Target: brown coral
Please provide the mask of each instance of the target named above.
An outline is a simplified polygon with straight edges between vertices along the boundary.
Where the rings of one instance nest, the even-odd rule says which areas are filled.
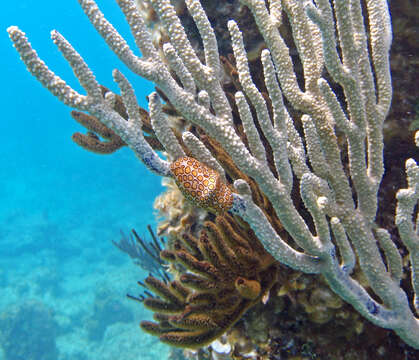
[[[113,131],[104,125],[94,116],[72,110],[71,115],[74,119],[90,131],[86,134],[87,135],[77,132],[72,135],[72,140],[80,146],[89,151],[100,154],[111,154],[127,144]],[[99,136],[107,140],[107,141],[100,140]]]
[[[260,301],[269,291],[277,279],[278,264],[263,248],[250,228],[244,229],[229,215],[216,217],[215,222],[206,221],[198,239],[187,233],[174,242],[173,249],[161,251],[161,257],[181,269],[177,280],[167,283],[150,276],[145,281],[145,286],[157,296],[145,298],[144,305],[153,311],[156,322],[142,321],[141,326],[145,331],[157,336],[164,342],[174,346],[192,348],[199,348],[208,344],[232,327],[248,309]]]
[[[103,124],[95,117],[79,111],[72,111],[70,116],[88,130],[87,134],[84,134],[77,132],[72,135],[72,140],[78,145],[91,152],[99,154],[110,154],[118,150],[126,144],[114,131]],[[149,136],[145,136],[145,138],[150,145],[156,150],[163,150],[163,147],[154,135],[154,131],[152,128],[150,118],[148,112],[144,109],[138,106],[138,110],[143,124],[142,129]],[[129,119],[121,97],[118,95],[111,93],[106,87],[102,86],[101,88],[103,97],[105,98],[107,94],[112,94],[113,100],[113,107],[115,111],[125,119]]]

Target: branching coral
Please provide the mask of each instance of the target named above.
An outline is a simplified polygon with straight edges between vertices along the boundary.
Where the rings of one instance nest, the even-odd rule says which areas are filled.
[[[150,276],[144,282],[146,287],[157,296],[144,299],[144,305],[155,313],[154,318],[158,323],[143,321],[140,326],[146,331],[159,337],[161,341],[178,347],[199,348],[211,342],[235,324],[250,307],[268,297],[270,289],[276,281],[279,265],[270,254],[265,251],[251,229],[244,230],[230,215],[216,217],[215,222],[206,221],[198,239],[186,232],[173,243],[173,250],[163,250],[160,256],[180,269],[176,280],[167,283]]]
[[[142,118],[131,83],[118,71],[112,73],[120,89],[127,116],[121,114],[106,97],[87,65],[73,47],[56,31],[51,32],[53,40],[72,67],[87,95],[80,95],[49,69],[32,48],[24,33],[15,26],[8,29],[11,39],[30,72],[57,97],[66,104],[95,117],[117,134],[150,170],[162,176],[173,178],[172,163],[185,156],[192,157],[204,166],[215,171],[221,184],[234,184],[231,205],[220,209],[239,216],[248,223],[265,249],[283,264],[306,273],[321,274],[330,288],[368,320],[379,326],[392,329],[408,344],[419,348],[418,292],[419,250],[417,203],[419,198],[419,168],[414,158],[406,161],[407,187],[397,191],[395,222],[399,239],[392,239],[389,229],[376,221],[378,209],[378,192],[384,171],[383,152],[383,124],[390,107],[392,92],[388,58],[392,35],[387,0],[334,0],[305,1],[289,0],[241,0],[251,13],[266,46],[260,57],[262,78],[253,79],[241,31],[234,20],[228,22],[236,70],[230,72],[238,90],[233,96],[224,90],[222,66],[229,67],[228,61],[220,61],[216,36],[199,0],[185,0],[186,7],[194,21],[202,42],[203,60],[198,57],[170,0],[149,0],[165,31],[168,41],[156,50],[150,34],[133,0],[117,0],[124,13],[142,57],[136,56],[127,43],[101,12],[93,0],[78,0],[90,21],[125,65],[136,74],[156,83],[171,105],[191,127],[179,135],[171,128],[157,92],[148,96],[152,130],[169,157],[162,159],[144,137]],[[301,68],[301,78],[295,72],[294,59],[280,30],[286,13]],[[412,299],[402,282],[403,266],[400,245],[407,249],[410,263],[409,274]],[[204,272],[198,259],[184,258],[184,265],[215,279],[216,273]],[[160,285],[161,296],[171,297],[174,303],[166,302],[179,311],[182,305],[175,303],[176,296]],[[360,282],[355,270],[358,266],[366,281]],[[197,205],[202,205],[199,197],[191,196]],[[173,260],[180,261],[181,257],[176,251]],[[419,145],[419,132],[415,143]]]
[[[72,111],[70,116],[88,130],[87,135],[77,132],[72,135],[72,140],[80,146],[89,151],[100,154],[110,154],[127,145],[114,131],[102,123],[97,117],[78,111]],[[142,127],[143,131],[149,135],[144,138],[155,150],[162,150],[163,147],[155,136],[150,121],[149,113],[144,109],[138,106],[138,111],[141,117]],[[126,109],[121,97],[111,92],[105,87],[101,86],[102,95],[113,109],[124,119],[128,119]]]
[[[161,259],[159,255],[163,248],[164,244],[164,238],[157,238],[149,224],[147,227],[152,240],[148,241],[140,237],[134,229],[131,230],[131,234],[127,236],[121,230],[121,237],[119,241],[112,241],[113,244],[120,250],[128,255],[132,259],[135,264],[139,266],[144,270],[157,277],[164,279],[169,280],[168,274],[164,271],[165,261]]]

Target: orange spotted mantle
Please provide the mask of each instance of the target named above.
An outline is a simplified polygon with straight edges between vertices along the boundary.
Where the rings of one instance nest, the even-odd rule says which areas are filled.
[[[171,164],[171,171],[178,186],[183,195],[189,200],[200,207],[219,213],[227,211],[231,208],[233,201],[233,195],[229,187],[222,180],[219,173],[196,160],[190,157],[183,157],[178,159]]]

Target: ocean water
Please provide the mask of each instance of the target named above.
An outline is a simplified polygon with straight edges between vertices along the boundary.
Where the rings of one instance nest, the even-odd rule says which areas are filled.
[[[0,360],[68,360],[165,359],[168,348],[140,330],[138,324],[140,320],[150,316],[141,305],[126,298],[126,293],[136,294],[140,291],[136,283],[147,275],[111,244],[111,240],[119,240],[121,229],[127,232],[132,228],[146,237],[146,224],[156,225],[153,207],[154,198],[163,191],[160,178],[149,173],[127,148],[110,155],[102,156],[87,152],[72,142],[71,135],[77,131],[86,132],[69,116],[70,109],[58,101],[29,74],[10,42],[6,30],[9,25],[17,25],[26,33],[35,49],[48,66],[78,91],[83,91],[69,67],[50,39],[50,31],[55,29],[62,33],[82,55],[94,72],[99,82],[116,91],[111,73],[114,68],[121,70],[134,84],[140,105],[147,108],[145,97],[153,90],[153,85],[133,75],[122,65],[90,24],[76,0],[60,1],[47,0],[39,1],[20,0],[1,3],[0,20],[1,77],[0,166]],[[98,4],[117,29],[134,45],[127,26],[114,0],[97,0]]]

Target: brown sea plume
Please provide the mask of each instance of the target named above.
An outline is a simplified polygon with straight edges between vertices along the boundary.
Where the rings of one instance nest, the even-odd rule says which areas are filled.
[[[233,217],[227,214],[222,216],[217,216],[214,221],[206,221],[198,239],[187,232],[174,241],[172,249],[162,251],[159,255],[176,269],[175,280],[168,282],[149,276],[143,283],[154,295],[143,299],[144,306],[153,311],[155,322],[145,321],[141,323],[142,329],[153,335],[158,336],[160,340],[173,346],[191,348],[200,348],[210,343],[234,325],[248,309],[262,300],[266,301],[270,289],[277,280],[279,265],[263,248],[252,230],[239,225]]]

